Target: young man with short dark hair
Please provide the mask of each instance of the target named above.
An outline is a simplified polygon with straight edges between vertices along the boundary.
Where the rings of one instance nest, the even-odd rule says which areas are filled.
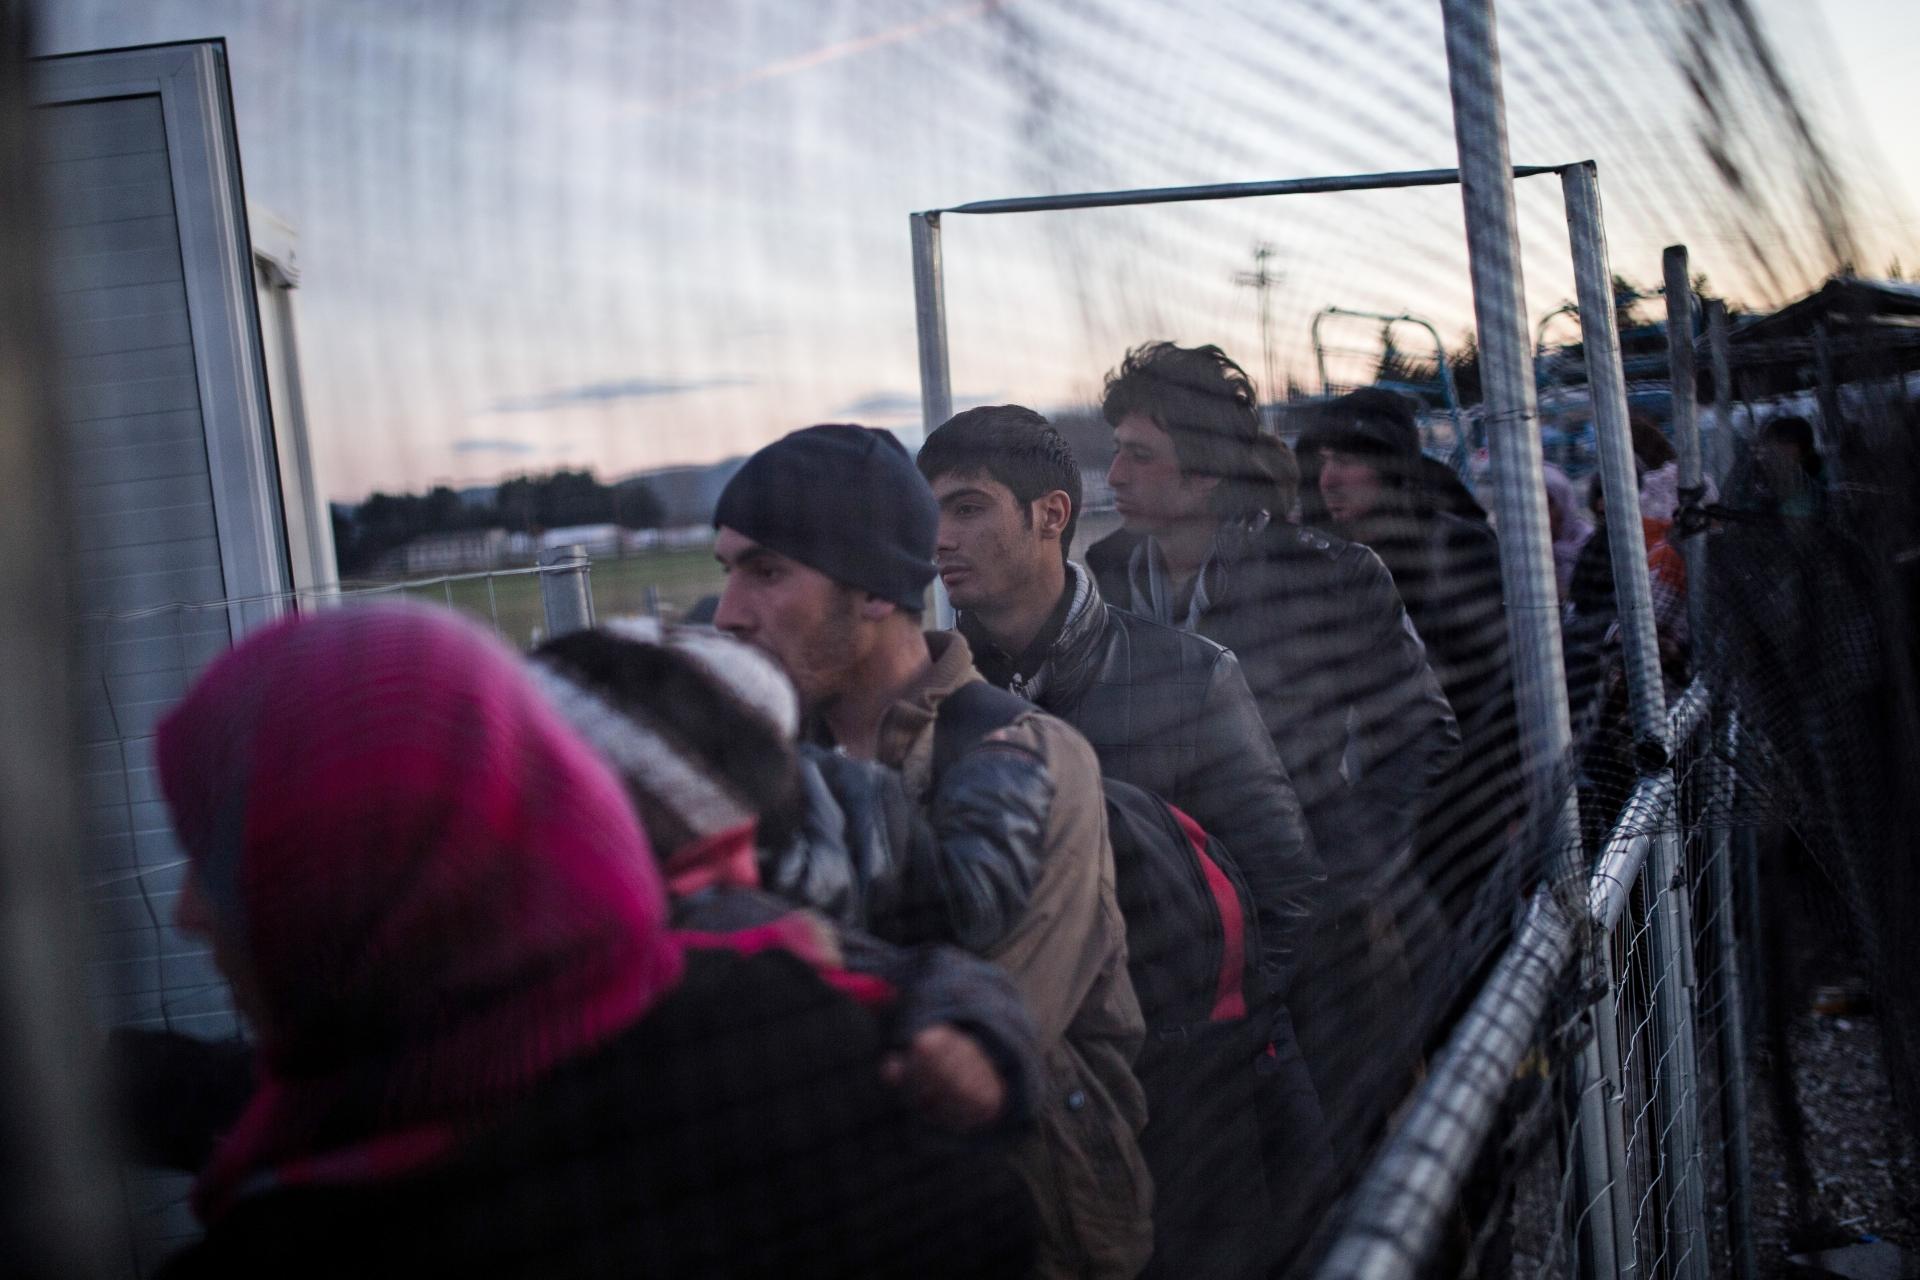
[[[1108,600],[1160,622],[1199,633],[1235,652],[1294,785],[1329,878],[1328,903],[1290,1005],[1344,1165],[1351,1170],[1384,1120],[1392,1095],[1410,1079],[1431,1011],[1418,999],[1402,936],[1439,937],[1434,907],[1411,867],[1417,820],[1460,749],[1457,725],[1389,575],[1370,550],[1286,522],[1296,470],[1284,444],[1262,430],[1253,381],[1217,346],[1183,348],[1162,341],[1133,349],[1106,379],[1102,407],[1118,448],[1108,476],[1125,527],[1090,547],[1085,560]]]
[[[1133,1277],[1151,1254],[1151,1184],[1136,1141],[1146,1119],[1140,1086],[1130,1070],[1145,1030],[1129,975],[1097,760],[1084,739],[1061,721],[1033,709],[945,759],[935,760],[935,733],[944,704],[978,682],[966,641],[955,633],[922,633],[919,614],[932,577],[938,514],[934,499],[904,449],[889,434],[836,424],[797,431],[756,453],[729,482],[717,505],[715,552],[728,574],[714,624],[771,654],[789,672],[818,731],[844,752],[898,769],[932,833],[926,849],[906,866],[886,870],[873,894],[895,898],[915,935],[894,942],[946,941],[995,961],[1012,976],[1038,1029],[1046,1081],[1038,1109],[1039,1138],[1022,1162],[1042,1220],[1043,1276]]]
[[[1216,643],[1108,607],[1091,575],[1067,558],[1081,499],[1079,469],[1065,441],[1042,416],[1022,406],[978,408],[956,416],[929,436],[916,461],[941,507],[935,560],[978,668],[991,683],[1010,689],[1077,727],[1099,754],[1104,773],[1148,790],[1189,813],[1233,852],[1260,901],[1267,970],[1283,987],[1322,876],[1289,777],[1262,724],[1237,659]]]
[[[1152,793],[1186,812],[1222,842],[1250,887],[1258,911],[1268,1006],[1255,1013],[1259,1044],[1275,1043],[1259,1077],[1251,1054],[1243,1071],[1204,1082],[1161,1078],[1147,1054],[1142,1063],[1150,1114],[1146,1150],[1156,1181],[1156,1275],[1240,1276],[1291,1256],[1304,1241],[1303,1222],[1284,1218],[1313,1202],[1305,1190],[1326,1155],[1318,1103],[1299,1060],[1283,999],[1323,876],[1306,834],[1297,800],[1234,656],[1211,641],[1110,608],[1087,571],[1067,558],[1082,499],[1079,469],[1068,445],[1043,416],[1019,405],[1001,405],[962,412],[931,433],[916,460],[941,507],[935,559],[978,667],[990,682],[1020,694],[1082,731],[1099,756],[1104,774]],[[1275,1132],[1265,1190],[1259,1166],[1230,1172],[1196,1153],[1227,1135],[1193,1131],[1238,1122],[1256,1154],[1261,1129]],[[1220,1094],[1244,1087],[1245,1111]],[[1202,1103],[1188,1095],[1195,1086],[1214,1094]]]
[[[1367,861],[1386,859],[1408,843],[1425,788],[1443,773],[1457,747],[1456,726],[1388,574],[1373,553],[1274,518],[1294,498],[1277,486],[1275,461],[1289,451],[1261,429],[1251,379],[1217,347],[1181,348],[1158,342],[1136,349],[1108,376],[1102,407],[1118,446],[1108,477],[1125,526],[1088,549],[1087,562],[1108,598],[1144,616],[1210,637],[1237,654],[1303,803],[1331,875],[1337,880]]]

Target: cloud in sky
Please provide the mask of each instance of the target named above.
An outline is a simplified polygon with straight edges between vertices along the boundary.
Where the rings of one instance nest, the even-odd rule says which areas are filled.
[[[585,384],[499,400],[489,406],[488,413],[538,412],[584,404],[610,403],[623,400],[674,396],[750,385],[749,380],[735,377],[684,379],[636,377],[605,382]]]
[[[454,452],[464,454],[493,453],[512,455],[524,455],[538,452],[537,446],[525,442],[501,438],[468,437],[455,440],[452,446]]]
[[[750,86],[823,66],[876,49],[910,40],[954,23],[984,15],[998,9],[1004,0],[973,0],[875,33],[818,47],[794,56],[782,58],[722,80],[686,90],[669,97],[647,102],[631,109],[632,114],[647,116],[717,98]]]
[[[875,389],[848,404],[831,411],[835,418],[851,420],[893,418],[909,416],[917,418],[923,408],[919,392],[890,389]],[[966,392],[952,397],[956,407],[1000,402],[1002,392],[989,393]]]

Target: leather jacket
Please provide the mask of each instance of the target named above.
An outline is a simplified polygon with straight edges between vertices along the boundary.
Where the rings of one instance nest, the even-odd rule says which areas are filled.
[[[804,742],[800,748],[799,770],[805,803],[801,827],[784,849],[762,849],[759,861],[763,887],[781,899],[810,906],[844,927],[872,928],[898,897],[902,870],[922,837],[915,829],[910,803],[897,773],[882,766],[842,755],[829,747]]]
[[[1035,1029],[1041,1063],[1034,1117],[1038,1133],[1016,1156],[1041,1216],[1041,1259],[1036,1275],[1135,1276],[1151,1255],[1151,1181],[1137,1139],[1146,1123],[1145,1099],[1131,1068],[1146,1031],[1126,966],[1126,932],[1117,902],[1097,758],[1072,727],[1034,710],[975,743],[934,777],[934,736],[941,702],[977,675],[964,637],[943,631],[926,636],[931,665],[882,715],[876,764],[850,760],[825,747],[806,754],[847,819],[837,845],[831,813],[774,863],[768,884],[809,885],[831,901],[843,890],[872,933],[897,946],[956,945],[994,963],[1013,981]],[[869,836],[887,830],[884,847]]]
[[[1362,901],[1407,866],[1418,818],[1431,790],[1454,764],[1461,744],[1457,725],[1390,576],[1372,551],[1298,526],[1275,522],[1257,530],[1223,526],[1205,573],[1206,603],[1195,630],[1235,653],[1298,796],[1336,898]],[[1147,597],[1149,539],[1120,529],[1089,548],[1086,563],[1106,598],[1143,611]]]
[[[1035,710],[969,747],[934,777],[934,741],[939,705],[976,674],[965,638],[947,631],[926,636],[933,665],[883,716],[877,759],[899,770],[935,838],[936,856],[912,861],[911,883],[927,868],[929,893],[909,886],[907,899],[942,903],[949,940],[968,945],[1011,975],[1038,1030],[1046,1079],[1038,1114],[1040,1138],[1022,1161],[1042,1217],[1040,1276],[1135,1276],[1151,1253],[1151,1180],[1137,1142],[1146,1120],[1144,1096],[1131,1068],[1146,1031],[1126,966],[1126,932],[1116,898],[1098,761],[1084,739],[1065,723]]]
[[[1205,638],[1147,621],[1107,605],[1089,572],[1069,564],[1070,606],[1039,667],[1025,676],[1014,672],[1004,686],[1075,727],[1092,744],[1105,776],[1131,783],[1182,809],[1222,842],[1246,879],[1259,911],[1263,974],[1275,996],[1283,993],[1305,939],[1325,876],[1306,828],[1298,799],[1234,654]],[[963,614],[958,625],[977,653],[991,643],[982,629]]]

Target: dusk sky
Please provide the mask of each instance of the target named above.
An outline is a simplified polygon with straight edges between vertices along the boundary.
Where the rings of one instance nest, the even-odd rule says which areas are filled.
[[[42,7],[47,53],[219,35],[228,40],[248,197],[296,227],[303,274],[297,305],[312,431],[327,491],[339,498],[582,464],[607,475],[746,452],[794,426],[829,419],[911,428],[919,419],[907,211],[1005,195],[1454,165],[1438,4],[1433,0],[1235,0],[1206,7],[1127,0],[886,0],[783,4],[328,0],[67,0]],[[1514,159],[1534,164],[1597,157],[1615,270],[1653,283],[1664,244],[1683,240],[1717,292],[1762,308],[1814,286],[1837,258],[1808,193],[1830,180],[1850,215],[1840,237],[1862,270],[1920,263],[1920,144],[1911,125],[1920,7],[1911,0],[1749,0],[1777,79],[1737,23],[1743,0],[1509,0],[1499,5]],[[1221,342],[1259,376],[1262,362],[1255,292],[1236,282],[1258,241],[1274,245],[1276,358],[1282,370],[1313,383],[1307,324],[1324,305],[1423,315],[1454,344],[1471,323],[1457,190],[1436,189],[948,222],[946,254],[956,404],[1017,399],[1048,409],[1086,401],[1125,347],[1150,338]],[[1558,184],[1535,178],[1519,196],[1530,308],[1541,316],[1572,294]],[[1719,123],[1687,93],[1683,65],[1712,91]],[[1718,146],[1741,186],[1716,174],[1701,139]],[[1371,342],[1364,324],[1336,336],[1344,346]]]

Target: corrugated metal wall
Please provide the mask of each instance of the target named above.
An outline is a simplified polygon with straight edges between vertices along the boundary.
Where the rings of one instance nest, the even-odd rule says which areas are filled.
[[[216,513],[219,494],[202,395],[245,396],[241,389],[202,384],[206,362],[197,358],[181,225],[188,196],[174,185],[183,168],[169,151],[167,106],[158,92],[57,102],[37,109],[49,227],[47,275],[55,324],[57,407],[70,452],[72,529],[70,571],[79,623],[86,880],[92,923],[91,993],[96,1024],[165,1027],[214,1039],[239,1034],[238,1021],[207,948],[177,933],[170,920],[186,868],[171,832],[152,757],[154,727],[201,669],[232,643],[234,623],[225,599],[243,592],[226,579],[217,513],[246,521],[246,511]],[[183,1176],[128,1170],[122,1180],[131,1246],[126,1265],[140,1273],[195,1233]]]
[[[202,949],[185,943],[168,925],[180,856],[171,839],[151,760],[152,727],[203,664],[231,643],[225,610],[168,608],[144,618],[101,619],[164,606],[221,599],[225,595],[161,101],[147,95],[42,107],[50,234],[50,269],[60,358],[61,413],[70,437],[75,487],[74,579],[84,623],[86,802],[103,955],[96,993],[103,1022],[173,1026],[215,1035],[233,1031],[232,1015]]]

